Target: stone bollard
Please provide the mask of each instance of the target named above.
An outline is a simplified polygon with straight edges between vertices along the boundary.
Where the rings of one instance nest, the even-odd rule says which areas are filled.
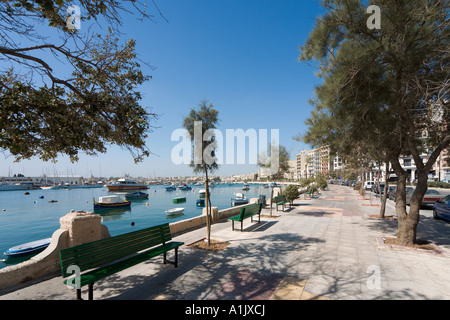
[[[68,247],[74,246],[102,239],[109,236],[109,232],[107,232],[107,228],[102,225],[100,216],[92,212],[82,211],[77,212],[72,212],[60,218],[60,228],[68,231]],[[104,235],[106,231],[108,234]]]
[[[213,223],[219,221],[219,211],[218,207],[211,207],[210,210],[211,222]],[[206,215],[206,208],[203,208],[202,214],[205,215]]]

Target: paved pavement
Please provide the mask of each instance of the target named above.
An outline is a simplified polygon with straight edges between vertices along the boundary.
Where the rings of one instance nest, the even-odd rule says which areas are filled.
[[[180,247],[178,269],[171,264],[163,265],[161,257],[157,257],[104,279],[94,285],[94,299],[180,300],[259,300],[263,299],[290,300],[327,299],[331,300],[368,299],[394,300],[399,299],[450,299],[450,274],[447,269],[450,262],[450,222],[433,220],[431,210],[421,210],[421,220],[418,231],[418,238],[433,240],[437,246],[446,252],[439,254],[403,248],[391,248],[381,240],[383,236],[392,237],[396,234],[397,224],[396,220],[381,220],[368,217],[379,212],[379,200],[373,197],[372,201],[362,198],[349,187],[330,185],[329,189],[313,199],[302,199],[295,202],[295,206],[282,212],[273,210],[274,217],[262,217],[260,224],[245,220],[243,232],[231,230],[231,221],[220,222],[212,226],[212,239],[228,241],[230,246],[214,254],[187,246]],[[64,286],[60,277],[52,279],[3,295],[0,299],[57,299],[75,299],[75,291]],[[178,235],[175,240],[190,243],[205,236],[205,228]],[[388,200],[387,214],[395,214],[393,202]],[[270,209],[264,209],[263,214],[268,215]],[[83,297],[87,294],[84,288]]]

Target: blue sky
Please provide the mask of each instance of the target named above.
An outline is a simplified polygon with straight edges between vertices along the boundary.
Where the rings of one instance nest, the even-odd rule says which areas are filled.
[[[322,10],[315,0],[165,0],[156,2],[168,22],[156,15],[155,22],[137,20],[138,16],[124,15],[121,42],[131,38],[136,40],[138,57],[154,66],[155,70],[145,69],[145,73],[152,75],[152,79],[140,88],[143,95],[142,104],[161,116],[154,125],[158,127],[149,136],[147,144],[153,154],[141,163],[135,164],[129,152],[114,146],[109,148],[107,153],[94,157],[81,155],[79,162],[71,164],[67,157],[60,157],[56,164],[35,159],[14,163],[12,157],[0,156],[0,175],[20,173],[31,176],[47,173],[105,176],[122,176],[126,174],[149,177],[158,176],[179,176],[192,175],[192,170],[186,165],[174,165],[171,160],[171,150],[177,143],[170,140],[173,131],[182,127],[182,118],[203,99],[210,100],[219,111],[220,124],[219,129],[225,135],[225,129],[279,129],[280,141],[291,153],[291,159],[295,159],[295,154],[309,146],[293,141],[292,137],[306,130],[304,122],[312,109],[307,100],[313,97],[314,86],[320,83],[314,75],[314,68],[298,61],[299,46],[304,44]],[[225,175],[255,172],[258,168],[254,165],[240,165],[224,164],[216,174]],[[88,26],[82,24],[80,33]]]

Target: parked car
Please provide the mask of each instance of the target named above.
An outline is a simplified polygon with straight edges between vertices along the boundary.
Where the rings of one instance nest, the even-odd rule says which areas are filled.
[[[448,195],[442,199],[435,202],[433,206],[433,218],[436,219],[441,219],[449,220],[450,222],[450,195]]]
[[[434,189],[428,189],[425,194],[422,200],[422,206],[433,205],[437,201],[442,199],[446,196],[445,195]],[[413,188],[412,188],[407,191],[406,196],[406,204],[409,205],[410,201],[415,189]]]
[[[372,186],[376,185],[375,184],[375,182],[373,181],[365,181],[364,185],[364,189],[367,190],[371,190]]]
[[[391,200],[395,201],[396,192],[397,190],[397,186],[389,186],[388,195],[388,199]]]
[[[382,194],[384,192],[384,188],[385,184],[384,183],[380,183],[379,188],[377,183],[373,187],[372,191],[373,191],[378,194]]]

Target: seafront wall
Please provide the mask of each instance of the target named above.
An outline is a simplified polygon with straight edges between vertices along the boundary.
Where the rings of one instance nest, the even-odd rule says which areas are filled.
[[[60,228],[53,233],[50,245],[42,252],[28,260],[22,263],[0,269],[0,295],[16,290],[53,277],[61,275],[59,256],[59,251],[65,248],[110,237],[107,227],[101,224],[101,217],[93,212],[80,211],[68,213],[60,219]],[[204,209],[202,215],[188,219],[175,222],[170,224],[170,228],[172,235],[176,236],[194,229],[200,228],[206,225],[206,210]],[[211,207],[211,213],[212,223],[225,219],[238,214],[241,208],[247,205],[243,205],[220,210],[216,207]],[[250,199],[250,203],[258,203],[258,198]]]

